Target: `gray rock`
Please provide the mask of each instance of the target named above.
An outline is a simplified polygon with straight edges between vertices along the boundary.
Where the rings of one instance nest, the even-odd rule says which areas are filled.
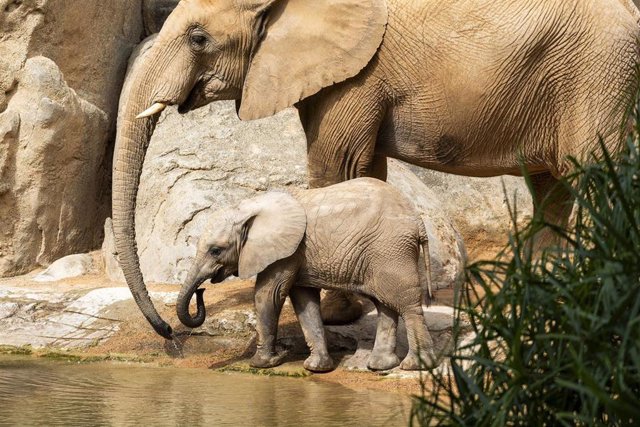
[[[0,320],[8,319],[9,318],[14,316],[18,311],[20,307],[18,303],[12,302],[2,302],[4,303],[0,303]]]
[[[149,282],[178,283],[182,282],[195,251],[195,245],[211,210],[238,202],[268,189],[306,186],[305,154],[295,113],[291,110],[260,122],[244,123],[237,119],[233,103],[215,103],[182,117],[172,110],[163,115],[152,139],[143,171],[138,197],[136,217],[137,238],[143,273]]]
[[[87,254],[77,254],[64,257],[51,264],[46,270],[34,277],[33,281],[40,282],[53,282],[85,275],[90,273],[93,268],[93,259],[91,255]]]
[[[104,227],[104,239],[102,247],[103,263],[103,267],[106,274],[110,279],[121,283],[125,282],[124,274],[119,264],[117,257],[117,251],[115,245],[115,240],[112,221],[112,218],[107,218]]]
[[[0,152],[1,176],[6,184],[0,194],[0,215],[2,222],[0,233],[0,277],[32,269],[36,264],[45,265],[68,254],[88,251],[98,243],[101,233],[95,226],[102,223],[100,216],[104,215],[103,195],[106,136],[109,131],[109,119],[104,111],[81,98],[69,87],[57,65],[50,59],[41,56],[28,59],[20,75],[20,83],[6,111],[0,115]]]
[[[110,338],[120,330],[120,325],[130,314],[139,315],[133,303],[130,291],[126,287],[87,289],[81,292],[73,290],[57,292],[50,290],[37,291],[1,285],[0,296],[4,301],[0,306],[0,345],[14,346],[18,347],[28,345],[35,348],[80,349],[93,346]],[[151,297],[160,303],[174,302],[177,297],[177,292],[151,292]],[[111,313],[112,311],[121,315]]]
[[[24,273],[68,254],[88,251],[99,245],[109,205],[109,183],[110,159],[107,155],[115,126],[119,90],[124,79],[128,57],[142,35],[142,0],[85,0],[81,2],[49,0],[27,1],[0,0],[0,26],[2,33],[0,64],[0,219],[0,277]]]
[[[143,13],[145,33],[147,36],[159,32],[168,16],[179,2],[179,0],[143,0]]]
[[[442,215],[453,223],[462,236],[470,259],[491,258],[507,244],[509,232],[513,231],[513,226],[509,208],[517,207],[519,225],[523,225],[532,215],[532,200],[523,178],[510,176],[487,178],[478,178],[453,175],[410,166],[411,170],[417,175],[427,187],[440,196]]]
[[[216,336],[228,334],[243,335],[252,334],[255,330],[257,318],[254,310],[239,310],[232,309],[219,312],[207,317],[205,323],[199,328],[194,329],[193,333],[199,333],[211,336]]]

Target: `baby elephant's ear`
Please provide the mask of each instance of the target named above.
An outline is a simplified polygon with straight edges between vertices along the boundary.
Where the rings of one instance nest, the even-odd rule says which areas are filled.
[[[240,252],[238,271],[240,278],[246,279],[257,274],[278,260],[291,256],[297,249],[303,238],[306,228],[306,214],[302,205],[289,194],[272,192],[244,202],[238,207],[244,222],[242,227],[247,235],[246,240]]]

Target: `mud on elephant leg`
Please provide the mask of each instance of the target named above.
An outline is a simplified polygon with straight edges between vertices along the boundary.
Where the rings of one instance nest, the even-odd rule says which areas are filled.
[[[386,370],[391,369],[399,365],[400,361],[395,352],[396,348],[398,315],[395,311],[374,299],[374,303],[378,312],[377,330],[373,349],[368,362],[368,368],[372,370]]]
[[[302,287],[293,287],[289,295],[296,314],[300,323],[307,344],[311,351],[310,356],[305,360],[304,365],[305,369],[314,372],[326,372],[334,369],[334,364],[328,352],[324,327],[321,320],[320,313],[320,293],[319,289],[315,289]]]

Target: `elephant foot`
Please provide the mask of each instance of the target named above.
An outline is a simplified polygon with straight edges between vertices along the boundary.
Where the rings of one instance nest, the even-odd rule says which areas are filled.
[[[435,355],[432,350],[431,350],[421,352],[421,357],[418,357],[415,353],[409,352],[405,358],[400,365],[401,370],[413,371],[433,368],[437,366],[437,359]]]
[[[308,371],[319,373],[332,371],[334,368],[334,363],[332,359],[329,355],[320,355],[312,353],[305,361],[303,365],[305,369],[310,370]]]
[[[375,354],[373,352],[369,358],[367,366],[370,370],[377,371],[382,371],[392,369],[400,364],[400,360],[398,356],[394,353],[385,353]]]
[[[352,323],[359,319],[363,314],[362,304],[354,295],[339,291],[328,291],[321,302],[321,314],[322,320],[325,325],[342,325]]]
[[[256,351],[256,352],[250,361],[250,366],[256,368],[269,368],[277,366],[281,364],[283,359],[287,355],[286,351],[273,352],[263,351]]]

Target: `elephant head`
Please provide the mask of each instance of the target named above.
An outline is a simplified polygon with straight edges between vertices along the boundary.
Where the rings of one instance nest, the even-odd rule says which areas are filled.
[[[369,63],[382,41],[387,19],[385,0],[182,0],[166,21],[153,46],[144,55],[139,65],[132,69],[123,97],[126,101],[121,107],[118,123],[113,175],[113,226],[117,252],[124,275],[136,302],[147,319],[158,333],[166,338],[171,339],[171,328],[159,315],[149,297],[140,269],[135,238],[134,218],[137,193],[146,150],[160,112],[169,105],[176,105],[182,113],[216,100],[238,100],[240,119],[253,119],[268,116],[318,92],[323,88],[355,76]]]
[[[206,313],[202,294],[203,290],[198,287],[207,280],[217,284],[232,275],[237,275],[241,278],[246,279],[256,275],[275,262],[293,255],[300,244],[306,229],[306,214],[303,207],[290,195],[283,193],[268,193],[242,203],[237,207],[216,212],[210,220],[199,240],[195,259],[177,300],[177,315],[181,322],[188,327],[198,327],[204,322]],[[193,318],[189,312],[189,304],[195,292],[197,295],[197,314]]]

